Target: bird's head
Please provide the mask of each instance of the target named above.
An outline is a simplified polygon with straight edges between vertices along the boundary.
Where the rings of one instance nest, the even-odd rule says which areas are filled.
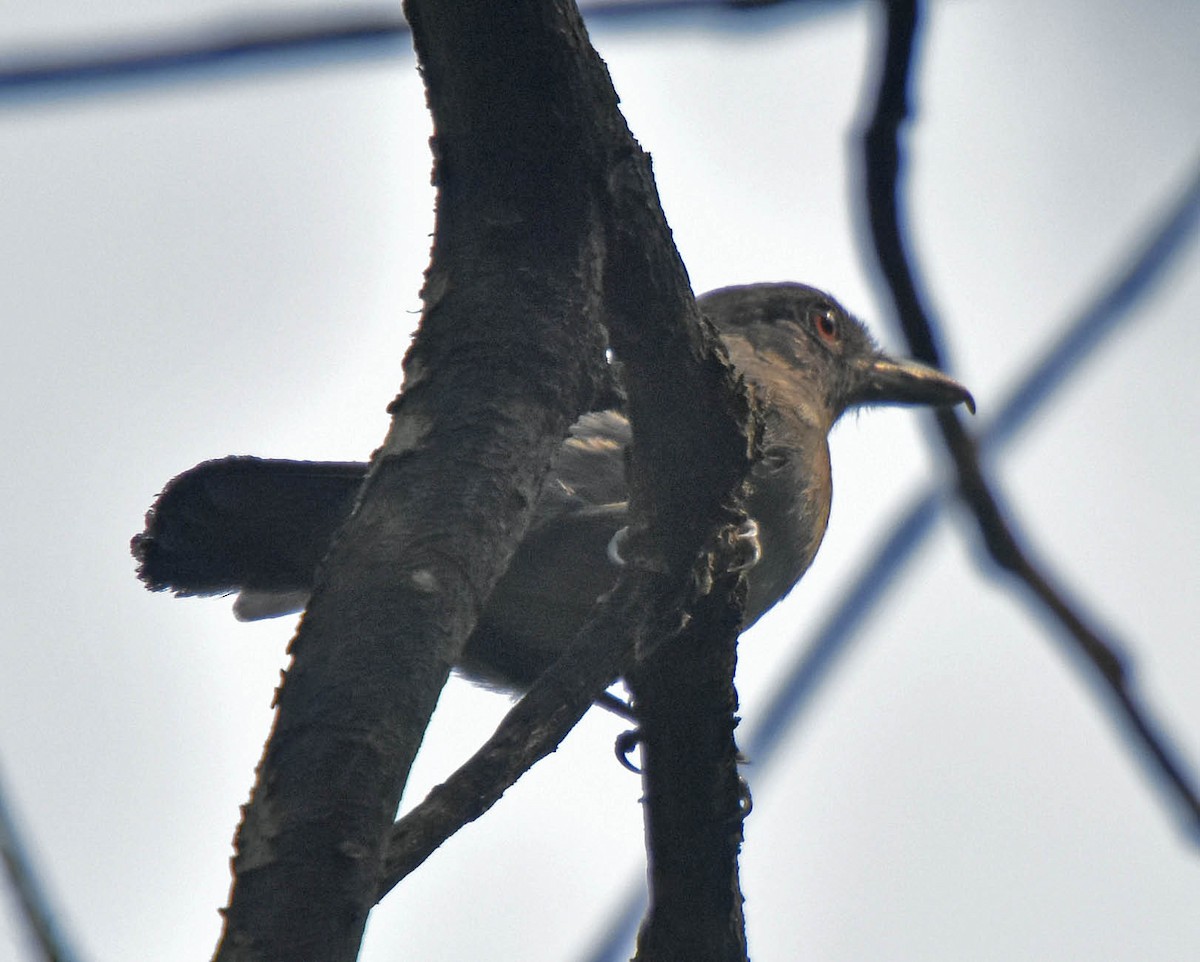
[[[867,404],[951,406],[964,402],[973,413],[975,400],[961,384],[937,370],[914,361],[894,359],[880,350],[863,324],[825,292],[797,283],[765,283],[723,288],[701,296],[697,303],[718,329],[737,367],[756,385],[767,392],[770,403],[793,409],[809,422],[827,431],[842,413],[850,407]]]

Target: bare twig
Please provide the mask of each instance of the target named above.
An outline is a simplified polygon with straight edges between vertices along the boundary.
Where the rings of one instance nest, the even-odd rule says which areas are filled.
[[[960,494],[973,513],[988,552],[997,565],[1017,578],[1056,620],[1106,684],[1125,725],[1146,752],[1184,812],[1192,837],[1200,839],[1200,799],[1183,767],[1134,695],[1125,657],[1084,620],[1032,560],[1017,539],[981,467],[974,442],[954,413],[940,412],[937,422],[958,473]],[[866,196],[875,252],[909,344],[916,357],[934,365],[940,361],[933,324],[921,299],[903,237],[899,207],[901,159],[898,133],[908,114],[908,89],[918,24],[917,0],[899,0],[887,4],[887,47],[875,112],[865,133]]]
[[[1145,231],[1121,263],[1105,274],[1106,285],[1070,320],[1046,352],[1023,376],[978,435],[978,443],[985,453],[994,454],[1004,449],[1056,392],[1111,335],[1137,316],[1132,309],[1168,275],[1200,223],[1200,169],[1199,165],[1183,189]],[[855,637],[858,629],[935,527],[944,500],[939,485],[932,485],[886,526],[889,533],[841,596],[836,607],[810,636],[768,703],[755,711],[756,723],[741,742],[762,777],[815,694]],[[631,879],[621,900],[584,958],[588,962],[615,962],[626,957],[646,900],[641,877]]]
[[[1026,372],[979,434],[979,444],[985,453],[999,453],[1110,335],[1137,316],[1131,309],[1168,274],[1200,223],[1200,171],[1199,167],[1187,185],[1147,230],[1123,262],[1105,275],[1109,283],[1068,323],[1044,355]],[[837,606],[810,636],[769,701],[755,711],[755,724],[741,740],[744,753],[754,760],[759,777],[765,776],[776,754],[842,655],[857,637],[859,628],[933,529],[945,499],[937,483],[920,495],[886,527],[888,534],[840,596]],[[644,907],[645,895],[641,878],[631,880],[622,900],[586,957],[587,962],[616,962],[624,956]]]
[[[629,578],[619,584],[572,645],[507,714],[490,739],[445,782],[432,789],[426,798],[393,826],[377,897],[381,899],[454,833],[489,810],[523,773],[557,746],[632,657],[635,637],[632,628],[647,601]]]
[[[1166,205],[1165,213],[1155,219],[1121,263],[1105,274],[1106,282],[1097,295],[1063,326],[1055,341],[1021,378],[980,431],[976,442],[984,455],[994,456],[1003,451],[1046,403],[1113,333],[1138,317],[1133,308],[1168,275],[1200,223],[1200,168],[1199,164],[1184,189]],[[845,592],[834,610],[804,648],[744,742],[745,751],[764,769],[784,736],[866,616],[933,528],[943,500],[935,483],[886,527],[891,531]]]
[[[137,78],[150,79],[284,55],[328,54],[339,49],[353,50],[358,57],[367,55],[369,43],[383,43],[391,57],[410,49],[407,26],[396,10],[388,14],[378,10],[342,16],[335,22],[328,17],[290,18],[286,21],[264,17],[249,21],[244,16],[226,24],[192,27],[172,39],[156,35],[152,39],[132,38],[90,45],[87,50],[32,50],[22,56],[10,54],[0,62],[0,95],[10,96],[45,90],[87,92],[101,82],[128,81]]]
[[[82,49],[51,49],[47,44],[23,54],[0,52],[0,100],[39,91],[79,94],[95,91],[101,82],[142,80],[146,82],[253,61],[257,65],[276,60],[310,66],[317,59],[337,54],[362,58],[382,55],[393,57],[410,51],[410,26],[392,5],[369,4],[357,9],[341,10],[337,16],[242,17],[190,26],[171,38],[156,32],[153,37],[128,37]],[[763,8],[798,4],[799,0],[598,0],[580,5],[587,19],[629,20],[640,19],[653,26],[663,14],[688,15],[716,10],[752,14]]]
[[[51,907],[49,898],[37,879],[28,854],[21,845],[15,819],[9,809],[2,780],[0,783],[0,855],[32,942],[45,962],[78,962],[79,956],[72,951]]]

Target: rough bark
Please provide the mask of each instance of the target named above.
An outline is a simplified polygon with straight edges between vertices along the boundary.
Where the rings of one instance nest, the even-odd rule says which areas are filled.
[[[433,113],[437,222],[420,329],[405,362],[405,390],[392,404],[393,423],[365,481],[357,508],[330,548],[291,651],[294,661],[279,691],[276,722],[236,839],[235,879],[217,959],[353,960],[385,872],[384,852],[403,784],[447,674],[527,524],[548,459],[574,417],[606,394],[605,331],[625,363],[636,442],[632,470],[635,519],[628,575],[651,602],[630,635],[645,652],[680,626],[680,609],[711,589],[719,556],[705,551],[716,527],[737,517],[735,501],[753,446],[744,429],[748,411],[699,316],[653,188],[648,162],[623,123],[606,70],[591,48],[576,9],[564,0],[500,5],[481,0],[412,0],[406,6]],[[727,605],[713,603],[726,647],[733,644]],[[719,886],[736,889],[736,863]]]

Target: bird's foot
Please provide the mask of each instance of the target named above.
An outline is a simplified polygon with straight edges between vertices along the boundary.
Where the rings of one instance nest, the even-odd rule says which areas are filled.
[[[622,551],[626,547],[630,533],[628,525],[617,530],[607,545],[607,556],[610,562],[619,567],[623,567],[626,562]]]
[[[729,526],[722,531],[720,543],[727,570],[733,573],[746,571],[757,565],[762,556],[759,526],[753,518],[748,518],[739,525]]]
[[[629,757],[642,741],[642,733],[640,728],[636,728],[624,732],[616,738],[614,745],[614,751],[618,760],[623,767],[636,774],[641,774],[641,769],[631,761]]]
[[[761,560],[762,554],[759,526],[753,518],[748,518],[740,524],[728,526],[722,530],[719,536],[719,546],[726,563],[726,570],[735,573],[751,569]],[[607,546],[607,556],[610,562],[617,566],[623,566],[627,563],[625,555],[630,537],[630,528],[626,526],[619,529],[610,540]]]
[[[738,794],[739,800],[738,819],[744,821],[751,813],[753,809],[753,801],[749,785],[745,778],[739,774],[738,777]],[[739,752],[739,763],[743,762]]]

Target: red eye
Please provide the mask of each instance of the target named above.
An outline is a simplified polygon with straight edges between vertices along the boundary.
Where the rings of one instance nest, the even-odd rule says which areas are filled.
[[[826,310],[816,314],[814,321],[815,329],[822,340],[830,344],[836,344],[839,339],[839,331],[836,317],[832,311]]]

